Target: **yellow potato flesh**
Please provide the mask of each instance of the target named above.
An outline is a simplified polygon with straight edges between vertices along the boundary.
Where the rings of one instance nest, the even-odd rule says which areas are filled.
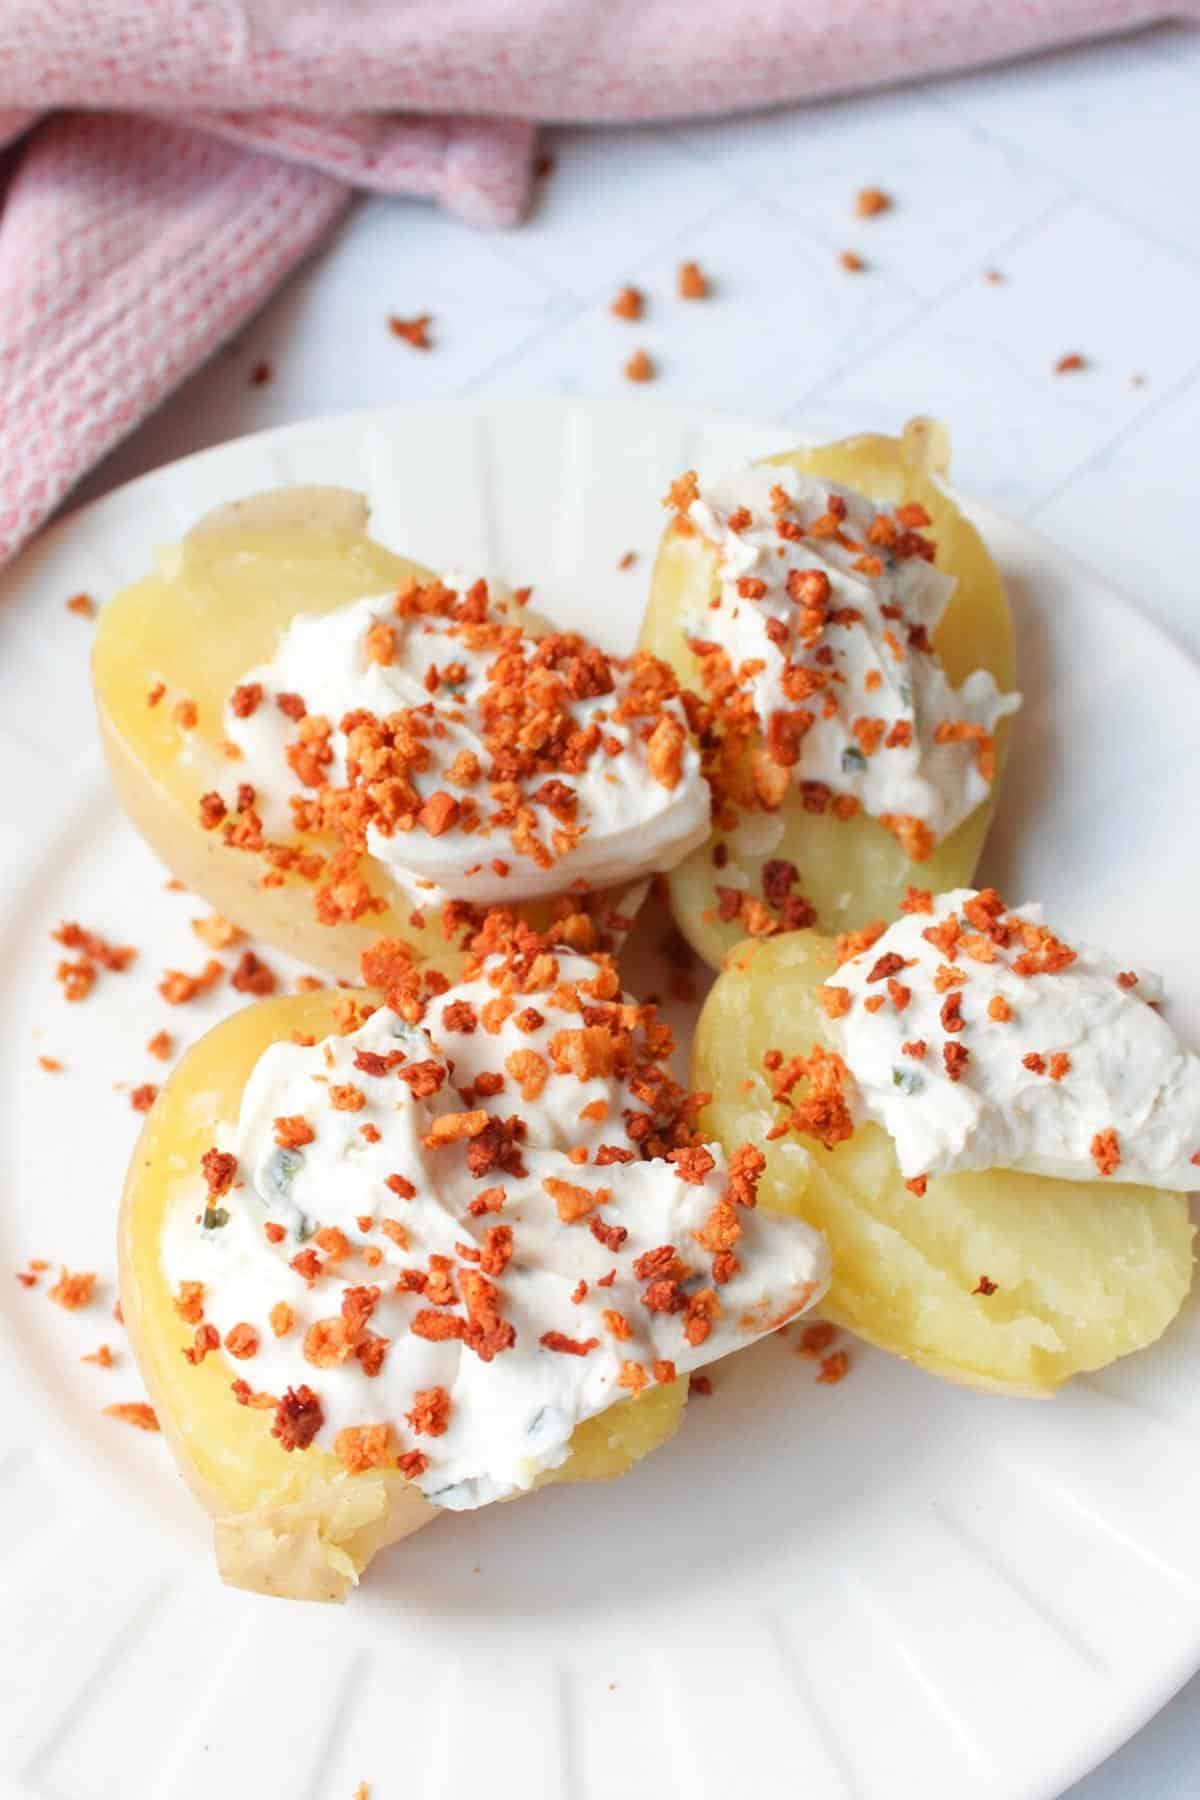
[[[218,1125],[235,1123],[245,1081],[267,1046],[300,1030],[321,1037],[332,1031],[333,994],[319,992],[270,1000],[245,1008],[214,1028],[183,1057],[149,1115],[130,1164],[119,1227],[122,1312],[143,1378],[181,1470],[215,1521],[218,1562],[225,1579],[241,1586],[303,1598],[341,1599],[373,1553],[438,1516],[417,1489],[392,1470],[349,1477],[332,1454],[314,1450],[286,1453],[270,1433],[272,1413],[238,1406],[229,1389],[235,1373],[223,1355],[211,1355],[195,1367],[181,1354],[194,1332],[176,1313],[159,1255],[163,1228],[183,1182],[193,1189],[201,1155],[214,1141]],[[638,1400],[623,1402],[577,1428],[569,1461],[543,1478],[544,1482],[603,1479],[623,1473],[677,1429],[686,1400],[686,1380],[648,1389]],[[236,1369],[253,1383],[252,1363]]]
[[[831,942],[813,931],[740,944],[710,993],[695,1037],[693,1075],[696,1087],[714,1095],[700,1125],[727,1146],[756,1141],[768,1154],[759,1203],[800,1216],[826,1233],[833,1254],[833,1282],[821,1310],[865,1339],[954,1381],[1015,1393],[1048,1394],[1076,1373],[1098,1368],[1157,1339],[1181,1307],[1191,1283],[1193,1233],[1186,1196],[1128,1185],[1066,1182],[1006,1170],[932,1178],[920,1199],[905,1189],[890,1140],[878,1126],[864,1125],[831,1152],[795,1133],[769,1144],[764,1138],[787,1109],[772,1102],[761,1058],[769,1048],[794,1056],[827,1039],[815,989],[835,968]],[[990,1296],[974,1292],[984,1275],[997,1286]]]
[[[366,534],[366,505],[357,494],[334,488],[291,488],[254,497],[213,514],[161,557],[158,570],[117,595],[101,612],[92,661],[100,730],[118,796],[134,825],[176,876],[244,930],[341,979],[358,979],[361,951],[384,935],[406,941],[418,959],[447,954],[438,910],[426,908],[424,926],[412,925],[413,903],[393,887],[384,869],[365,857],[359,870],[384,910],[335,925],[322,924],[315,914],[312,883],[288,874],[281,886],[263,886],[266,864],[260,856],[225,846],[220,833],[199,826],[198,801],[209,789],[230,796],[239,780],[239,764],[224,752],[223,709],[235,684],[273,656],[280,636],[296,614],[326,612],[356,599],[396,589],[405,580],[429,581],[431,572],[384,549]],[[620,912],[636,911],[635,889],[615,889],[595,900]],[[176,704],[187,697],[196,703],[197,724],[186,730],[175,716]],[[549,923],[552,907],[545,902],[520,909],[541,929]],[[160,681],[167,689],[157,705],[148,705],[147,694]],[[337,846],[310,839],[307,847],[327,851]],[[544,623],[527,613],[526,622],[537,631]]]
[[[717,915],[716,884],[742,886],[761,898],[761,871],[768,858],[792,861],[800,872],[796,888],[816,909],[818,926],[831,932],[894,917],[909,882],[940,891],[970,883],[994,810],[994,795],[920,863],[910,863],[895,837],[880,822],[861,813],[848,821],[805,811],[798,792],[789,793],[777,814],[759,813],[756,818],[783,826],[776,842],[758,851],[738,848],[736,838],[720,832],[669,875],[672,903],[680,926],[698,952],[715,968],[745,931],[738,922],[722,923]],[[937,545],[936,566],[955,577],[957,586],[934,638],[935,648],[955,686],[977,667],[991,671],[1002,691],[1014,686],[1015,663],[1011,617],[1000,576],[980,536],[932,478],[929,434],[914,422],[902,439],[865,435],[818,449],[797,451],[769,459],[835,481],[886,503],[920,502],[931,516],[928,532]],[[698,664],[687,645],[682,621],[703,612],[718,586],[714,551],[702,539],[667,530],[657,559],[641,642],[675,668],[684,684],[701,691]],[[716,843],[724,842],[729,860],[720,871],[711,860]],[[996,745],[1002,765],[1007,726],[1001,723]]]

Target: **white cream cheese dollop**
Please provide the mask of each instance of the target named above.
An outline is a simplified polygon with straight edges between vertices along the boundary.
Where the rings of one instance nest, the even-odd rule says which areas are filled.
[[[858,1107],[890,1134],[905,1178],[998,1167],[1081,1181],[1110,1179],[1185,1192],[1200,1186],[1200,1057],[1183,1046],[1153,1004],[1163,993],[1158,979],[1143,969],[1129,970],[1091,946],[1065,944],[1046,928],[1036,904],[1007,911],[992,892],[962,889],[937,896],[928,912],[907,913],[830,977],[825,999],[831,1035],[852,1075]]]
[[[599,888],[672,867],[707,837],[710,798],[678,699],[664,700],[660,713],[683,741],[673,779],[664,779],[645,718],[616,716],[632,685],[631,663],[606,657],[613,689],[572,699],[569,709],[580,734],[593,733],[598,743],[579,768],[558,771],[558,791],[547,788],[548,771],[524,779],[522,799],[531,812],[539,850],[517,848],[503,825],[490,825],[492,755],[485,743],[481,705],[498,652],[459,620],[434,611],[399,617],[394,593],[353,601],[328,613],[297,615],[284,633],[270,662],[248,673],[225,710],[225,734],[239,748],[238,779],[252,785],[268,837],[294,837],[290,796],[305,793],[286,755],[298,735],[298,721],[279,708],[278,697],[300,696],[308,714],[327,718],[333,727],[323,779],[338,787],[347,781],[346,715],[364,711],[382,720],[408,709],[422,709],[431,729],[425,741],[430,765],[411,777],[421,801],[446,795],[467,814],[475,806],[483,824],[468,830],[463,819],[435,827],[419,816],[388,829],[373,821],[367,828],[367,851],[418,906],[456,898],[487,905],[561,893],[570,888]],[[488,621],[520,626],[520,608],[488,598]],[[570,816],[554,813],[544,794],[563,790],[572,795]],[[480,770],[469,783],[457,778],[465,754]],[[248,712],[236,698],[257,687],[263,696]],[[540,639],[526,633],[521,646],[531,654]]]
[[[900,555],[870,535],[873,522],[890,510],[853,491],[782,465],[755,465],[700,489],[686,516],[718,552],[720,587],[718,603],[684,622],[690,638],[722,647],[750,697],[770,748],[772,720],[807,718],[790,771],[795,783],[820,783],[836,795],[851,795],[872,818],[917,821],[936,842],[946,837],[986,799],[992,787],[990,743],[999,721],[1019,709],[1019,695],[1000,693],[990,672],[976,669],[956,690],[928,642],[946,607],[955,583],[919,554]],[[893,518],[896,545],[902,550],[914,533]],[[846,510],[840,522],[829,518],[831,497]],[[802,526],[802,535],[781,537],[780,524]]]
[[[580,998],[593,1018],[624,1004],[610,974],[611,1002],[594,999],[595,962],[564,954],[548,988],[514,996],[506,1018],[488,965],[482,975],[431,1001],[421,1027],[382,1007],[354,1032],[308,1047],[280,1041],[262,1054],[247,1084],[232,1149],[243,1182],[220,1199],[226,1223],[203,1231],[195,1185],[186,1183],[167,1219],[161,1254],[168,1283],[203,1282],[204,1319],[221,1333],[246,1323],[258,1333],[258,1351],[246,1360],[227,1359],[230,1374],[277,1398],[307,1383],[321,1402],[317,1448],[334,1450],[344,1429],[384,1423],[393,1428],[390,1456],[419,1450],[426,1460],[413,1477],[435,1504],[468,1509],[522,1490],[566,1459],[574,1427],[646,1384],[684,1374],[751,1342],[817,1302],[829,1281],[825,1240],[801,1222],[730,1201],[731,1169],[718,1145],[685,1160],[608,1161],[601,1146],[632,1151],[627,1119],[648,1109],[636,1068],[609,1067],[611,1032],[580,1017]],[[378,1288],[368,1330],[389,1340],[378,1373],[371,1376],[353,1353],[333,1366],[313,1366],[304,1345],[316,1320],[337,1320],[347,1290]],[[518,1162],[470,1172],[470,1137],[433,1147],[439,1119],[480,1110],[525,1119]],[[513,1343],[486,1356],[457,1336],[437,1342],[422,1334],[421,1314],[462,1322],[471,1316],[466,1289],[485,1274]],[[427,1292],[396,1291],[403,1270],[428,1271],[431,1257],[445,1257],[457,1299],[439,1306]],[[445,1430],[430,1435],[411,1421],[418,1393],[447,1396]],[[734,1225],[736,1265],[716,1276],[716,1222]],[[678,1280],[675,1310],[652,1310],[644,1297],[659,1278]],[[277,1141],[279,1119],[308,1121],[312,1142],[283,1149]],[[283,1338],[273,1335],[270,1310],[281,1302],[293,1309],[296,1322]],[[314,1247],[322,1269],[311,1287],[292,1259]],[[669,1265],[672,1245],[686,1269],[650,1269],[638,1260],[655,1251]],[[326,1257],[330,1227],[344,1232],[350,1252]],[[511,1259],[496,1267],[496,1229],[511,1234]],[[483,1098],[476,1087],[498,1073],[506,1075],[504,1092]],[[425,1065],[413,1084],[396,1073],[397,1051],[404,1068]],[[383,1253],[372,1267],[361,1256],[366,1245]]]

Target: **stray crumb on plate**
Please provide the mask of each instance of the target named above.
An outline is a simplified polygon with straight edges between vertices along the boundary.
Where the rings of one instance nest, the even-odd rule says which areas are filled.
[[[877,216],[892,209],[894,203],[892,197],[884,190],[876,186],[868,186],[859,190],[855,197],[854,212],[856,217],[863,219]]]
[[[639,349],[624,363],[623,372],[627,379],[636,382],[645,382],[654,378],[656,371],[653,361],[644,349]]]
[[[432,321],[432,315],[419,315],[411,319],[404,319],[391,314],[387,321],[389,329],[394,336],[406,342],[413,348],[424,351],[431,349],[432,345],[427,331]]]

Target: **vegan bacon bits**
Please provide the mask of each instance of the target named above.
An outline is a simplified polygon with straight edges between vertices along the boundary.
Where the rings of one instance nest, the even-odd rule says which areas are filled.
[[[1038,907],[1008,908],[994,889],[960,890],[938,897],[910,888],[906,913],[885,932],[846,944],[837,974],[818,992],[837,1051],[825,1053],[822,1067],[800,1066],[810,1082],[803,1117],[794,1113],[784,1128],[805,1130],[828,1145],[853,1128],[852,1106],[879,1122],[893,1139],[901,1172],[918,1195],[933,1174],[1004,1167],[1076,1181],[1119,1179],[1158,1189],[1192,1190],[1200,1157],[1200,1058],[1183,1048],[1153,1004],[1162,991],[1151,975],[1123,970],[1100,950],[1067,943],[1044,923]]]
[[[936,546],[923,532],[929,517],[916,503],[881,512],[861,496],[790,468],[760,465],[702,491],[694,470],[673,482],[664,500],[680,533],[703,536],[715,549],[720,588],[690,643],[707,709],[699,720],[717,825],[728,830],[745,810],[775,811],[798,788],[806,809],[846,821],[865,811],[893,833],[909,860],[919,861],[987,798],[997,767],[995,727],[1020,704],[1017,695],[1000,695],[990,674],[977,670],[959,690],[950,686],[931,639],[954,584],[932,566]],[[749,906],[746,928],[753,933],[762,909],[798,895],[795,870],[782,863],[762,899],[730,889],[731,919]],[[787,924],[812,923],[801,910]]]
[[[305,1047],[280,1042],[263,1055],[251,1079],[255,1095],[229,1151],[213,1147],[204,1158],[205,1206],[181,1199],[166,1224],[162,1262],[187,1329],[186,1359],[229,1358],[230,1404],[258,1407],[283,1450],[330,1449],[350,1473],[397,1467],[438,1506],[467,1508],[525,1489],[564,1458],[576,1423],[740,1347],[808,1309],[827,1285],[825,1245],[804,1223],[755,1211],[763,1154],[747,1145],[729,1156],[697,1136],[694,1100],[667,1071],[672,1039],[653,1008],[629,1000],[608,957],[584,957],[495,912],[456,987],[396,960],[385,1002],[348,1033]],[[378,976],[387,951],[378,952],[366,973]]]
[[[432,315],[426,314],[407,319],[394,315],[390,315],[387,322],[389,331],[412,348],[423,351],[428,351],[433,347],[429,335],[429,328],[432,323]]]
[[[484,905],[621,882],[645,870],[671,866],[707,834],[708,799],[677,678],[666,665],[642,651],[627,659],[610,656],[575,633],[528,630],[517,598],[495,597],[482,580],[461,591],[436,580],[293,623],[271,664],[250,674],[232,690],[225,719],[228,736],[241,750],[234,790],[204,795],[198,821],[227,845],[262,859],[264,886],[298,876],[312,884],[317,917],[328,925],[369,916],[382,908],[362,869],[364,856],[377,860],[407,889],[417,910],[443,900]]]

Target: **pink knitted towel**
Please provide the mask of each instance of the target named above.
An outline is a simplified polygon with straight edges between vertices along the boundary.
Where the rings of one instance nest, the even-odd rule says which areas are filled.
[[[15,147],[0,229],[0,560],[13,553],[87,469],[254,311],[340,214],[354,187],[430,196],[479,225],[517,222],[530,187],[536,121],[652,119],[745,110],[1010,57],[1089,36],[1134,29],[1168,12],[1196,14],[1194,0],[814,0],[355,0],[5,0],[0,10],[0,149]]]

